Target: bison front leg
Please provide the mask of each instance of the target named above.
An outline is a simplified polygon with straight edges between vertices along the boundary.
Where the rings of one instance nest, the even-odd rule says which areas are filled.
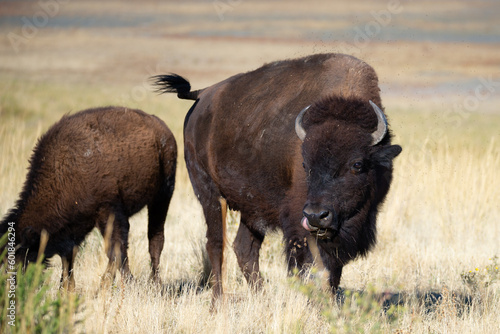
[[[313,264],[313,260],[306,237],[301,238],[293,237],[285,237],[287,259],[288,261],[288,269],[290,273],[297,270],[300,276],[307,272],[308,268],[309,270]]]
[[[303,229],[300,223],[303,214],[300,211],[296,212],[292,215],[289,215],[290,210],[283,210],[280,219],[282,223],[284,241],[289,273],[292,273],[297,270],[300,276],[303,274],[313,265],[314,259],[309,246],[316,246],[314,245],[309,245],[309,232]]]
[[[333,293],[335,293],[339,286],[341,278],[343,266],[341,259],[327,252],[320,247],[319,248],[322,260],[326,268],[329,272],[329,283]]]
[[[109,259],[107,268],[103,277],[103,281],[109,280],[111,283],[115,278],[117,269],[120,268],[122,279],[133,279],[129,268],[127,251],[128,247],[128,237],[130,226],[127,216],[117,210],[115,213],[110,214],[103,234],[104,236],[106,253]],[[99,225],[102,234],[103,230],[103,225]]]
[[[330,270],[330,276],[329,281],[331,289],[332,287],[332,291],[334,294],[337,290],[339,286],[343,268],[342,266],[338,266],[333,268]]]
[[[242,217],[236,237],[233,244],[233,247],[237,257],[238,263],[249,285],[255,289],[260,289],[262,285],[262,280],[259,269],[259,254],[262,243],[264,239],[264,235],[256,231],[252,231],[246,226],[245,221]]]

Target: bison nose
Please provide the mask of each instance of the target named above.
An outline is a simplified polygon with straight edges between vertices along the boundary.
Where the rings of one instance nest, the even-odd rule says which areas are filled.
[[[333,229],[332,223],[334,219],[335,213],[331,210],[312,205],[306,205],[303,211],[303,215],[307,220],[308,225],[313,229],[321,229],[328,228]]]

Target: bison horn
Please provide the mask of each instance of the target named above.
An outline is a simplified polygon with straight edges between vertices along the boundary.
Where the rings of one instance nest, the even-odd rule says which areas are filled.
[[[380,108],[374,103],[370,100],[369,102],[373,108],[377,116],[378,121],[377,128],[372,134],[372,146],[377,144],[383,139],[386,134],[387,130],[387,120],[384,114]]]
[[[297,136],[302,140],[300,141],[304,141],[306,136],[306,132],[304,128],[303,129],[302,120],[304,115],[310,106],[310,105],[306,107],[297,115],[295,122],[295,129]]]

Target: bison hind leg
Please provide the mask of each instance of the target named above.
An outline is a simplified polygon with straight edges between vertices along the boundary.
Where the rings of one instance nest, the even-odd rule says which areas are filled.
[[[148,229],[149,251],[151,259],[152,272],[152,276],[153,281],[159,284],[161,283],[159,271],[159,266],[161,254],[164,246],[164,227],[169,205],[172,197],[174,188],[173,181],[167,183],[172,185],[167,185],[155,198],[148,206]]]
[[[223,295],[222,273],[223,257],[225,245],[225,224],[222,213],[226,206],[221,204],[225,203],[217,186],[201,165],[195,161],[196,154],[193,153],[194,148],[186,146],[185,151],[185,158],[188,171],[195,194],[198,198],[202,207],[207,227],[206,235],[207,239],[206,248],[212,268],[212,304],[211,309],[214,310],[216,301]]]
[[[261,246],[265,236],[256,231],[250,230],[242,217],[236,237],[234,241],[233,246],[240,268],[242,271],[246,280],[250,287],[257,290],[262,287],[262,278],[260,274],[259,263],[259,255]]]

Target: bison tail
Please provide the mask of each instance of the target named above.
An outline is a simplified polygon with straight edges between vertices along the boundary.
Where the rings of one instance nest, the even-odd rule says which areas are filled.
[[[183,99],[196,100],[198,97],[200,91],[191,91],[191,86],[188,80],[179,75],[171,73],[173,74],[152,76],[151,79],[156,89],[155,91],[161,94],[166,93],[177,93],[178,98]]]

